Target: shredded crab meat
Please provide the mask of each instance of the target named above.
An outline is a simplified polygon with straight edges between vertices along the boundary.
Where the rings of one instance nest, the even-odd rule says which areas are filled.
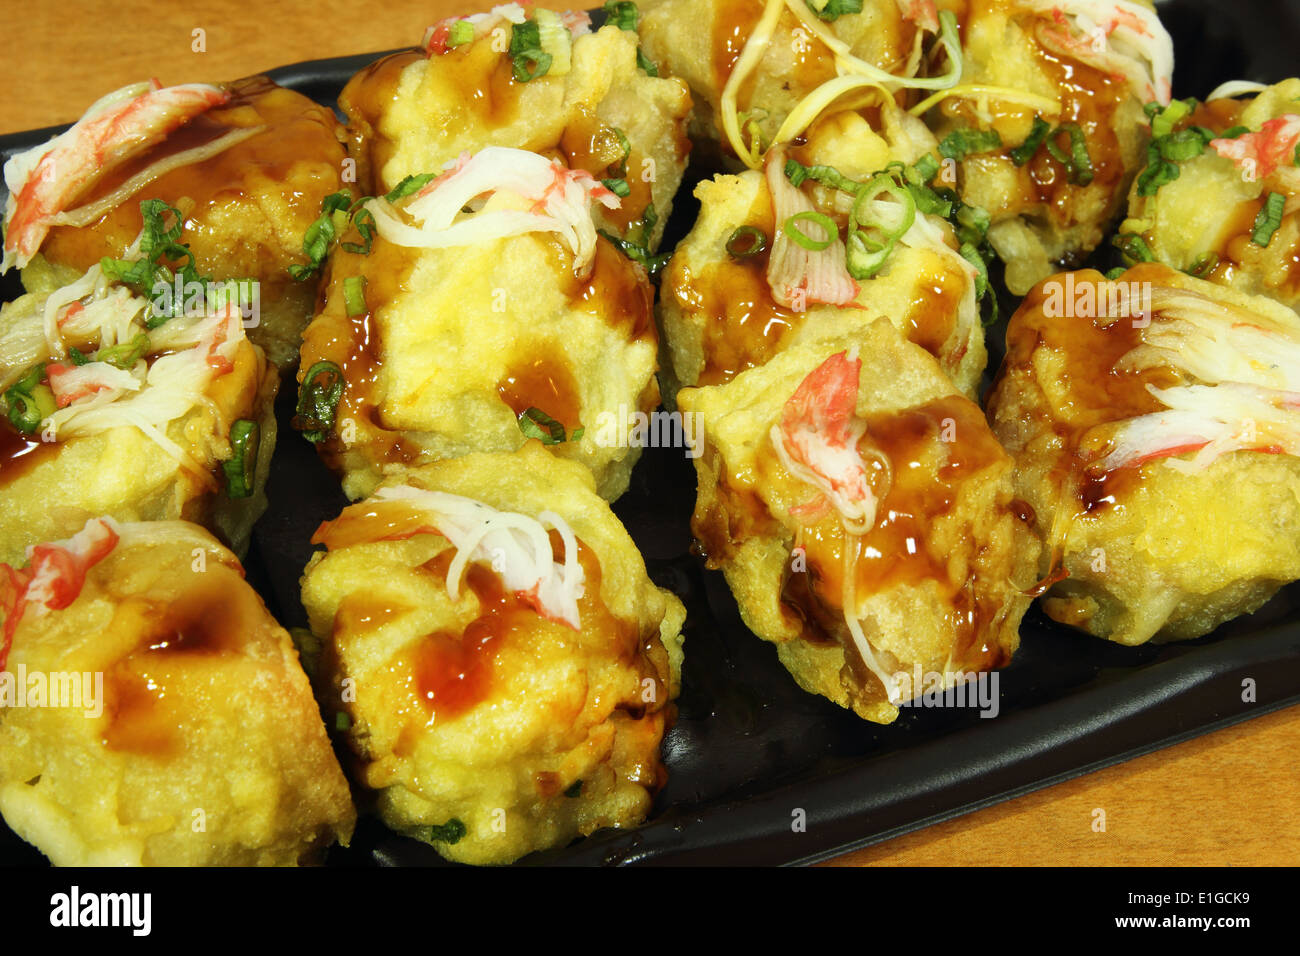
[[[470,561],[486,564],[500,575],[506,588],[527,600],[544,617],[564,624],[576,631],[581,629],[578,601],[584,594],[585,576],[578,558],[578,541],[569,524],[555,512],[543,511],[534,518],[523,514],[497,510],[479,501],[454,494],[422,490],[408,485],[379,489],[372,498],[379,501],[400,501],[427,514],[433,527],[453,544],[457,552],[447,571],[447,593],[453,601],[459,600],[461,581]],[[555,562],[548,530],[557,530],[564,544],[564,563]]]
[[[866,87],[878,87],[888,95],[906,88],[937,90],[955,86],[961,75],[960,41],[954,29],[941,31],[941,40],[950,60],[948,71],[943,76],[919,78],[914,75],[920,62],[921,43],[926,32],[934,33],[941,30],[941,23],[934,0],[899,0],[899,8],[905,18],[919,26],[914,50],[903,73],[890,73],[854,55],[850,46],[838,38],[830,27],[818,18],[804,0],[765,0],[763,12],[746,40],[720,95],[720,113],[723,133],[736,156],[752,169],[762,165],[763,151],[761,144],[746,145],[741,128],[738,97],[745,83],[758,68],[773,40],[783,11],[788,9],[798,21],[799,26],[830,51],[834,59],[836,76],[815,88],[797,104],[781,124],[775,142],[780,143],[792,139],[812,124],[820,114],[843,94]]]
[[[0,611],[4,614],[3,639],[0,645],[0,670],[4,669],[17,627],[30,608],[35,614],[66,608],[76,600],[83,588],[87,571],[110,553],[118,543],[121,527],[111,517],[91,519],[76,535],[69,539],[30,546],[27,550],[28,567],[16,569],[7,564],[0,564]]]
[[[1230,160],[1241,170],[1258,179],[1266,179],[1283,167],[1294,167],[1296,146],[1300,141],[1300,115],[1288,114],[1266,121],[1259,131],[1246,133],[1234,139],[1213,139],[1209,145],[1219,155]]]
[[[97,101],[77,123],[48,142],[12,157],[4,165],[4,177],[9,194],[4,213],[5,232],[0,274],[15,266],[22,268],[34,257],[55,219],[109,171],[196,116],[229,100],[230,92],[204,83],[162,88],[156,81],[128,86]]]
[[[785,151],[779,147],[769,152],[766,161],[766,179],[772,199],[777,226],[766,273],[767,281],[775,300],[784,307],[800,310],[815,304],[846,305],[854,301],[858,293],[858,285],[847,271],[845,246],[837,231],[830,244],[821,250],[808,250],[788,237],[781,225],[795,214],[815,211],[812,203],[804,193],[790,182],[784,173]]]
[[[861,448],[867,436],[867,425],[856,413],[861,361],[855,354],[845,352],[832,355],[805,377],[783,409],[780,422],[772,426],[769,437],[780,462],[791,475],[819,492],[815,501],[790,509],[795,517],[820,513],[827,501],[838,513],[845,535],[842,605],[847,626],[863,662],[880,680],[891,703],[898,703],[898,685],[883,662],[884,652],[878,653],[867,639],[858,620],[855,587],[857,557],[861,546],[861,538],[875,526],[880,499],[874,493]],[[886,490],[892,481],[892,466],[888,457],[868,443],[868,454],[879,467]]]
[[[0,364],[0,380],[9,385],[35,363],[43,360],[58,409],[41,422],[40,431],[52,430],[58,441],[97,434],[122,426],[135,426],[175,461],[206,485],[216,487],[211,472],[165,433],[170,424],[202,406],[213,413],[213,434],[224,437],[230,426],[206,392],[214,380],[232,370],[236,352],[245,338],[241,312],[233,303],[195,317],[176,316],[152,331],[145,326],[148,302],[120,285],[110,284],[97,263],[78,281],[55,291],[39,309],[22,317],[27,331],[12,338],[25,344],[19,355],[7,354]],[[70,342],[96,341],[101,349],[129,343],[142,334],[148,334],[145,356],[127,370],[103,361],[89,361],[79,366],[65,360]]]
[[[464,154],[437,178],[429,183],[399,210],[383,198],[367,201],[380,235],[396,244],[420,248],[448,248],[537,232],[556,232],[574,253],[573,273],[584,276],[594,260],[597,236],[592,215],[593,201],[613,210],[619,208],[620,199],[587,171],[571,169],[530,151],[501,147],[488,147],[473,155]],[[418,224],[409,225],[403,215]]]
[[[1110,437],[1110,451],[1092,468],[1110,471],[1161,459],[1168,466],[1187,473],[1201,472],[1221,456],[1238,450],[1300,455],[1300,326],[1267,313],[1248,312],[1188,290],[1155,288],[1150,297],[1152,321],[1142,332],[1142,343],[1117,362],[1117,369],[1131,371],[1163,367],[1177,370],[1195,383],[1148,389],[1164,409],[1120,422]]]
[[[1135,95],[1145,102],[1156,101],[1166,106],[1171,101],[1174,55],[1172,40],[1154,11],[1127,0],[1036,0],[1027,5],[1048,20],[1038,31],[1039,40],[1050,50],[1095,66],[1106,72],[1127,79]]]

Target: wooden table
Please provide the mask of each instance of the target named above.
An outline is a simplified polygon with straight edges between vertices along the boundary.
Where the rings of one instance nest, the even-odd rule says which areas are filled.
[[[1102,865],[1248,865],[1300,863],[1300,710],[1298,706],[837,859],[843,865],[1007,864]],[[133,81],[155,75],[165,83],[230,79],[298,61],[391,49],[418,42],[426,26],[440,17],[490,6],[480,0],[276,0],[258,3],[216,0],[171,4],[68,0],[58,3],[3,1],[0,68],[0,133],[72,121],[98,96]],[[1106,833],[1092,832],[1093,809],[1106,809]],[[572,4],[543,0],[541,5],[561,9]]]

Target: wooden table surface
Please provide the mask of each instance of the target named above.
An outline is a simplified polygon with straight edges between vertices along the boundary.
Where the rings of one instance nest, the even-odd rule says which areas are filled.
[[[1300,864],[1300,707],[1294,707],[839,858],[843,865],[972,865],[976,864],[1131,865]],[[418,43],[426,25],[443,16],[487,8],[481,0],[274,0],[259,3],[219,0],[167,4],[66,0],[59,3],[0,1],[0,134],[74,120],[96,97],[125,84],[155,75],[165,83],[229,79],[305,60],[384,50]],[[1092,832],[1093,810],[1106,810],[1106,833]],[[562,9],[572,4],[545,0],[540,5]]]

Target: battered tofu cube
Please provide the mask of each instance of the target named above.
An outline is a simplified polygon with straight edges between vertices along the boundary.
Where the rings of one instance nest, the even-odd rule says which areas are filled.
[[[1132,268],[1112,283],[1091,270],[1055,277],[1035,288],[1009,323],[1007,359],[987,410],[996,433],[1016,459],[1016,489],[1036,516],[1035,531],[1046,542],[1039,569],[1043,608],[1051,618],[1126,645],[1199,637],[1233,617],[1259,609],[1282,585],[1300,576],[1300,443],[1294,393],[1300,382],[1300,323],[1294,311],[1153,264]]]
[[[1172,44],[1148,0],[1118,3],[973,0],[964,6],[963,69],[959,85],[927,114],[927,120],[947,147],[943,154],[955,164],[944,171],[967,203],[987,210],[992,221],[988,239],[1006,265],[1006,285],[1020,296],[1063,265],[1076,265],[1101,242],[1122,207],[1150,134],[1142,106],[1149,102],[1169,103],[1173,58]]]
[[[35,548],[29,569],[2,565],[4,630],[0,659],[0,810],[9,826],[59,866],[220,866],[291,865],[315,860],[332,841],[348,842],[356,819],[351,797],[289,635],[269,614],[234,556],[198,526],[182,522],[123,523],[94,518],[72,539]]]
[[[673,718],[682,658],[680,629],[685,611],[673,594],[652,585],[639,552],[580,466],[554,458],[533,442],[516,453],[477,454],[411,471],[403,485],[387,482],[370,498],[322,525],[313,541],[327,547],[311,557],[301,588],[312,631],[323,645],[320,691],[323,710],[346,713],[359,781],[377,793],[379,813],[390,828],[431,844],[447,859],[474,864],[504,864],[535,850],[562,845],[600,828],[636,826],[667,776],[659,754],[662,737]]]
[[[164,135],[153,134],[151,145],[114,165],[75,201],[80,209],[108,203],[102,214],[83,226],[57,225],[50,229],[37,258],[22,272],[27,291],[45,292],[76,277],[104,258],[122,258],[142,230],[141,199],[160,199],[185,212],[184,232],[199,273],[217,280],[254,280],[257,284],[257,324],[249,328],[249,336],[280,369],[296,360],[301,332],[312,312],[316,283],[291,279],[288,268],[306,262],[301,239],[318,214],[323,198],[341,189],[346,155],[341,127],[331,110],[260,75],[226,84],[227,99]],[[250,134],[207,158],[196,157],[127,192],[123,186],[153,166],[245,130]]]
[[[259,347],[246,339],[239,312],[231,309],[171,318],[149,329],[150,303],[124,286],[106,283],[97,264],[84,279],[47,295],[28,294],[0,308],[0,388],[7,417],[0,419],[0,560],[19,564],[32,544],[71,536],[92,517],[106,515],[124,521],[184,519],[204,524],[239,554],[247,550],[253,524],[266,508],[264,489],[276,438],[273,404],[280,378]],[[57,316],[57,335],[45,337],[45,314]]]
[[[589,176],[524,151],[489,148],[437,183],[437,189],[395,206],[379,200],[365,206],[380,218],[369,254],[346,236],[332,253],[317,315],[305,333],[300,366],[300,425],[343,481],[344,490],[353,500],[368,495],[383,478],[423,464],[476,451],[510,451],[539,436],[557,456],[579,461],[593,472],[601,495],[612,501],[625,490],[641,448],[608,439],[617,429],[627,436],[636,412],[648,412],[660,403],[655,373],[659,346],[652,311],[652,290],[644,271],[597,234],[581,193],[585,188],[617,201]],[[555,225],[586,239],[546,232],[493,233],[495,222],[532,230],[540,215],[529,211],[535,201],[503,187],[475,212],[462,214],[458,175],[466,178],[465,196],[484,187],[490,175],[510,178],[515,189],[530,163],[541,195],[560,177],[580,195],[571,203],[557,198]],[[304,422],[310,393],[332,385],[341,378],[337,406]],[[456,221],[446,225],[426,220],[418,231],[409,212],[439,201]],[[464,229],[474,230],[463,245],[437,246]],[[439,198],[442,188],[455,192],[449,206]]]
[[[1200,153],[1183,161],[1166,160],[1162,154],[1150,157],[1129,195],[1129,218],[1121,225],[1118,243],[1133,260],[1150,259],[1248,294],[1267,296],[1293,309],[1300,309],[1300,218],[1296,214],[1300,175],[1294,164],[1296,147],[1300,140],[1300,79],[1290,79],[1265,89],[1249,99],[1220,98],[1199,105],[1192,101],[1177,101],[1163,114],[1162,139],[1152,147],[1177,152],[1177,143],[1203,145]]]
[[[924,29],[897,0],[865,0],[858,12],[817,19],[815,3],[809,4],[805,15],[797,16],[789,6],[779,11],[766,41],[758,27],[773,3],[749,0],[641,0],[639,29],[646,55],[658,65],[662,74],[682,78],[689,86],[695,105],[690,131],[693,139],[716,143],[732,163],[736,155],[723,129],[722,94],[748,42],[753,38],[757,58],[753,70],[741,80],[734,107],[739,114],[747,145],[755,133],[763,144],[773,143],[782,124],[805,98],[837,75],[834,53],[810,30],[809,21],[844,45],[852,55],[885,72],[901,76],[919,66]]]
[[[691,149],[685,133],[691,98],[682,80],[651,76],[638,67],[637,34],[608,25],[592,33],[582,10],[559,15],[541,9],[527,13],[513,3],[480,16],[447,20],[432,28],[424,49],[394,53],[357,74],[340,94],[361,182],[372,194],[385,194],[407,177],[439,170],[465,153],[496,145],[542,153],[601,178],[622,180],[629,191],[619,209],[598,211],[599,225],[617,236],[642,237],[650,252],[657,248]],[[536,62],[516,61],[510,51],[516,31],[521,33],[545,23],[547,69],[521,81],[540,68]],[[472,30],[472,39],[448,47],[449,31],[456,22]]]
[[[791,347],[762,367],[744,372],[725,385],[685,389],[677,396],[683,413],[699,415],[704,424],[704,451],[696,460],[699,488],[692,527],[711,568],[722,569],[747,626],[759,637],[775,644],[779,658],[802,688],[824,696],[871,722],[891,723],[901,705],[929,687],[950,686],[1007,663],[1018,645],[1018,624],[1029,603],[1038,548],[1013,497],[1011,459],[994,439],[977,405],[957,393],[933,359],[882,321],[852,334]]]
[[[895,197],[912,204],[913,223],[874,274],[856,281],[842,274],[850,289],[836,302],[816,298],[806,285],[789,296],[778,276],[781,244],[792,241],[783,233],[790,218],[777,222],[772,179],[783,192],[792,189],[795,181],[781,170],[787,160],[808,169],[826,168],[864,188],[895,163],[912,164],[937,146],[925,126],[891,104],[870,111],[881,132],[860,112],[842,111],[818,120],[799,147],[775,147],[766,158],[767,170],[720,176],[701,182],[695,190],[702,211],[692,230],[676,248],[663,276],[659,311],[672,370],[665,389],[670,395],[680,386],[723,384],[747,368],[759,367],[786,348],[862,329],[884,317],[908,338],[934,355],[960,390],[973,398],[988,359],[976,293],[978,272],[962,255],[952,225],[917,208],[911,194],[890,180],[898,194],[881,193],[882,221]],[[846,235],[853,196],[809,179],[800,183],[800,198],[785,197],[784,204],[806,203],[810,212],[827,216]],[[757,250],[752,244],[757,234],[763,238]],[[839,272],[845,269],[841,244]]]

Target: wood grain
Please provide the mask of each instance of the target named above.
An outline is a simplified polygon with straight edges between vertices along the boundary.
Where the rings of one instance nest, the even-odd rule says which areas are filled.
[[[837,865],[961,865],[984,864],[1126,865],[1300,864],[1300,708],[1293,708],[840,858]],[[418,42],[426,25],[444,16],[486,8],[491,4],[451,0],[312,0],[285,0],[256,4],[241,0],[218,0],[173,4],[65,0],[59,3],[0,1],[0,133],[72,121],[99,95],[141,78],[156,76],[165,83],[229,79],[304,60],[385,50]],[[1093,832],[1093,810],[1106,810],[1106,832]],[[205,52],[194,52],[194,30],[204,30]],[[565,8],[564,0],[543,0],[542,6]]]

